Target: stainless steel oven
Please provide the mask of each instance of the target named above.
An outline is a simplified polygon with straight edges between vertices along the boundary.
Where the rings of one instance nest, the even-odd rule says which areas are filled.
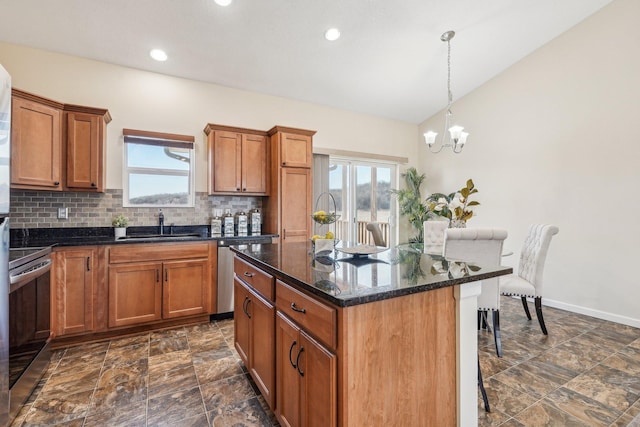
[[[14,418],[24,401],[28,398],[47,368],[50,360],[50,283],[51,247],[9,249],[9,279],[10,284],[9,303],[9,375],[10,417]]]

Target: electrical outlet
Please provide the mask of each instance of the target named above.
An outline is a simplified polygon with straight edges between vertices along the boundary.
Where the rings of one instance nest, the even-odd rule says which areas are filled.
[[[61,207],[63,208],[58,208],[58,219],[68,219],[68,208],[66,207]]]

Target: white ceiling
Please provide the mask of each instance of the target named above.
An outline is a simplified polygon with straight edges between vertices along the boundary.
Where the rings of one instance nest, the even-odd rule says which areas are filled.
[[[30,46],[116,64],[344,109],[416,123],[427,118],[446,106],[446,43],[439,40],[445,30],[455,30],[457,34],[451,43],[452,85],[454,100],[461,97],[607,4],[610,0],[237,0],[224,9],[210,0],[0,0],[0,41]],[[151,48],[163,48],[170,58],[164,64],[152,60],[148,53]],[[328,42],[323,38],[324,31],[333,25],[341,30],[342,36],[337,42]]]

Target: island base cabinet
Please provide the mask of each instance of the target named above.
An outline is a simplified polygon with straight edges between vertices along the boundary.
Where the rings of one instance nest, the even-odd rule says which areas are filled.
[[[274,393],[275,377],[275,344],[274,340],[275,328],[275,307],[248,287],[236,277],[234,281],[234,322],[235,332],[234,345],[239,354],[241,359],[247,368],[270,408],[274,410],[275,397]]]
[[[310,427],[329,427],[337,425],[337,361],[336,356],[308,335],[279,311],[276,317],[276,373],[278,383],[276,385],[276,415],[281,425],[293,427],[301,426]]]

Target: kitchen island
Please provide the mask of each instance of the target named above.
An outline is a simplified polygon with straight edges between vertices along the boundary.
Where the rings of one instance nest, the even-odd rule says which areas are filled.
[[[422,253],[421,247],[406,245],[368,256],[357,257],[334,251],[319,257],[313,256],[311,243],[283,243],[279,244],[235,247],[235,346],[260,390],[282,425],[301,426],[428,426],[477,426],[477,372],[476,299],[481,290],[479,281],[513,272],[510,268],[476,266]]]

